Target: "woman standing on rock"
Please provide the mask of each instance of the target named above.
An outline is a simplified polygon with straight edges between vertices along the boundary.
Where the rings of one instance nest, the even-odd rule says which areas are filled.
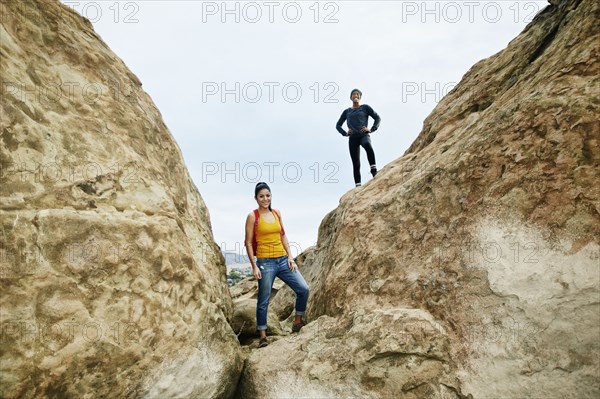
[[[362,92],[358,89],[352,89],[350,97],[353,103],[352,107],[344,110],[335,127],[341,135],[349,137],[349,149],[353,167],[354,178],[356,187],[361,186],[360,161],[360,149],[361,145],[365,149],[370,166],[370,170],[373,177],[377,174],[377,170],[374,151],[370,139],[370,133],[374,132],[378,129],[381,119],[379,115],[367,104],[360,105],[360,100],[362,96]],[[369,115],[373,118],[374,122],[372,127],[368,129],[368,119]],[[345,120],[349,131],[344,131],[342,127]]]
[[[268,306],[274,280],[277,276],[286,283],[296,294],[295,315],[292,331],[297,333],[305,324],[303,317],[306,309],[309,292],[309,288],[291,255],[288,239],[284,231],[280,212],[271,208],[271,191],[267,183],[261,182],[255,186],[255,198],[259,207],[248,215],[245,226],[245,243],[248,256],[252,265],[253,273],[258,282],[258,295],[256,316],[257,320],[257,329],[260,335],[259,348],[269,345],[266,335]]]

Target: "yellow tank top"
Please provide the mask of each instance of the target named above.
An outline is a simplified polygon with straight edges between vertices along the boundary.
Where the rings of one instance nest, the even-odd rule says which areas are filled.
[[[281,225],[275,212],[272,212],[275,220],[270,223],[265,220],[259,212],[259,220],[256,232],[257,251],[255,255],[258,258],[275,258],[285,256],[287,255],[283,246],[281,239]]]

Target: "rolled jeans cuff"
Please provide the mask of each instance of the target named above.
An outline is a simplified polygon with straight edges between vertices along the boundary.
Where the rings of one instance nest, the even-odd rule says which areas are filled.
[[[305,313],[305,311],[295,311],[295,315],[303,316]]]
[[[267,330],[267,325],[260,325],[262,326],[257,326],[257,330]]]

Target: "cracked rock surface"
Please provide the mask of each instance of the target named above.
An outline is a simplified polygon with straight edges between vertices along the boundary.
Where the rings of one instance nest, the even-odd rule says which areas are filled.
[[[340,205],[322,220],[317,246],[300,255],[301,270],[312,290],[306,314],[310,323],[296,336],[286,337],[250,355],[241,380],[242,398],[262,397],[481,398],[597,398],[600,394],[600,127],[598,123],[600,75],[598,57],[600,4],[592,0],[553,1],[502,51],[474,65],[426,119],[420,135],[402,157],[383,168],[373,180],[341,197]],[[293,301],[293,293],[284,286],[273,300],[273,308],[284,309]]]
[[[228,323],[234,311],[226,282],[224,260],[213,240],[208,212],[184,165],[181,153],[150,97],[142,90],[140,82],[99,38],[88,21],[57,1],[3,1],[0,29],[0,66],[3,88],[0,106],[0,263],[0,319],[2,330],[0,346],[0,398],[92,397],[147,398],[188,397],[217,398],[233,396],[243,363],[239,344]]]

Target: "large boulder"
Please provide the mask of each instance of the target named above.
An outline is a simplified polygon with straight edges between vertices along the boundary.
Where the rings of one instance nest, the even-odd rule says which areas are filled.
[[[2,95],[0,105],[0,251],[0,301],[2,332],[0,343],[0,396],[4,398],[29,397],[136,397],[221,398],[233,396],[243,364],[239,343],[228,323],[234,312],[226,281],[224,260],[212,237],[208,212],[184,165],[181,154],[155,106],[137,79],[100,39],[89,22],[57,1],[3,1],[0,25],[0,68],[2,72]]]
[[[534,397],[555,398],[595,398],[600,396],[600,243],[600,138],[598,89],[600,82],[598,55],[600,4],[593,0],[564,0],[548,6],[503,51],[474,65],[426,119],[421,133],[405,155],[382,169],[375,179],[343,196],[339,207],[326,216],[321,225],[317,246],[305,255],[302,271],[311,288],[307,318],[312,322],[297,335],[280,340],[250,357],[241,382],[241,396],[251,398],[259,391],[264,398],[303,396],[397,398],[451,397],[498,398]],[[273,300],[290,302],[284,288]]]
[[[233,315],[230,324],[242,344],[246,345],[256,343],[259,336],[256,327],[256,312],[258,293],[258,286],[255,277],[249,277],[242,280],[230,288],[231,295],[233,299]],[[279,312],[270,305],[267,315],[267,335],[285,335],[280,322]],[[275,279],[272,289],[270,299],[271,303],[285,284],[279,279]]]
[[[239,391],[242,398],[379,398],[405,397],[419,399],[437,393],[441,385],[449,394],[457,383],[452,378],[452,364],[449,360],[449,339],[446,333],[428,312],[417,309],[389,309],[366,311],[361,309],[345,317],[335,318],[327,316],[320,317],[303,328],[300,334],[278,340],[267,347],[253,352],[247,360]]]

